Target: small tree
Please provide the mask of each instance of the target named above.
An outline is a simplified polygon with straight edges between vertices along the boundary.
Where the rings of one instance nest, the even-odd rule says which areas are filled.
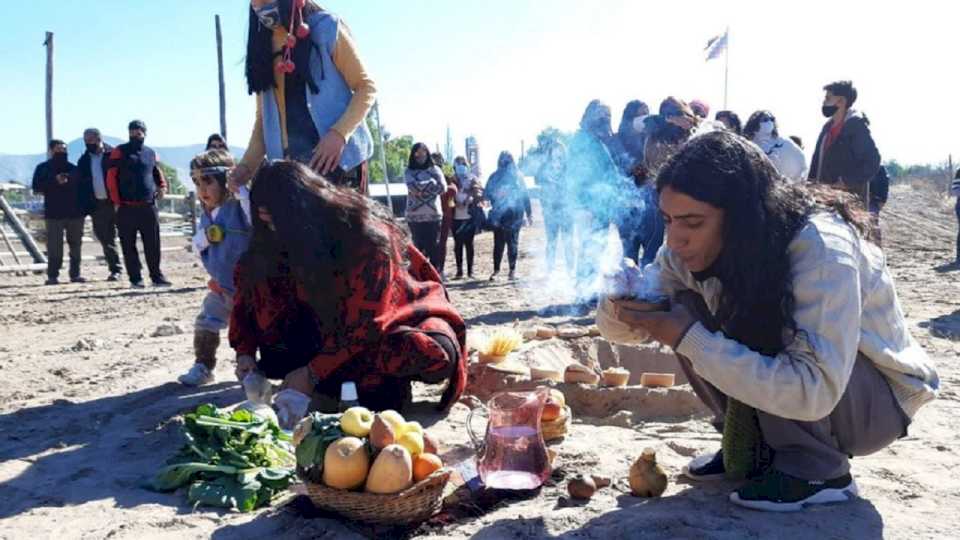
[[[176,169],[162,162],[158,164],[166,180],[168,188],[168,192],[172,194],[184,195],[187,191],[185,187],[179,179],[178,174]]]

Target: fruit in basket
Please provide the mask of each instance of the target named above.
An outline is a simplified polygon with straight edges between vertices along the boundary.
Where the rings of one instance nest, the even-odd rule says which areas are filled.
[[[345,434],[360,438],[366,437],[370,432],[374,421],[373,413],[364,407],[351,407],[344,412],[341,417],[341,428]]]
[[[412,421],[408,422],[404,422],[400,428],[398,435],[401,435],[408,432],[416,432],[422,434],[424,433],[424,429],[420,423],[416,421]]]
[[[415,456],[423,453],[425,444],[423,433],[414,430],[410,430],[403,433],[397,438],[396,443],[409,451],[411,455]]]
[[[393,427],[395,434],[399,435],[399,432],[402,431],[402,426],[407,422],[399,412],[391,409],[382,411],[378,414],[384,421]]]
[[[394,427],[383,418],[381,414],[376,414],[369,434],[369,439],[371,444],[374,448],[379,450],[396,442],[396,435]]]
[[[423,453],[413,458],[413,478],[416,483],[429,476],[434,472],[440,469],[443,465],[441,460],[437,455],[430,453]]]
[[[367,477],[366,488],[367,492],[382,494],[391,494],[398,493],[413,484],[413,474],[412,457],[406,449],[398,444],[394,444],[386,447],[379,453],[372,466]]]
[[[327,447],[324,459],[323,481],[327,486],[337,489],[349,490],[362,486],[367,478],[369,466],[369,457],[363,441],[355,437],[345,437],[338,440]]]

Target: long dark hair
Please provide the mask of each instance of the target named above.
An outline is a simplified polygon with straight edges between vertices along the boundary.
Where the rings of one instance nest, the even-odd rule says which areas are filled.
[[[428,146],[425,143],[419,142],[414,144],[409,154],[408,161],[408,168],[415,170],[419,170],[430,169],[436,165],[434,162]],[[418,163],[414,157],[419,149],[425,150],[427,155],[426,161],[422,164]]]
[[[382,205],[349,188],[336,186],[295,161],[278,161],[261,168],[254,179],[250,197],[253,222],[253,234],[249,248],[239,264],[245,269],[240,277],[238,291],[242,294],[268,279],[290,274],[303,285],[309,297],[309,302],[321,323],[335,325],[344,301],[348,296],[345,277],[359,264],[365,261],[398,261],[405,257],[406,233]],[[275,232],[259,218],[258,207],[264,207],[269,211]]]
[[[251,4],[249,14],[246,63],[245,70],[249,94],[256,94],[275,87],[274,68],[273,29],[262,26]],[[292,59],[296,67],[293,77],[303,80],[315,95],[319,91],[317,83],[313,78],[309,68],[310,55],[314,47],[312,40],[308,38],[298,40],[292,54]],[[281,20],[285,28],[289,27],[294,0],[278,0]],[[322,11],[320,7],[311,0],[307,0],[303,9],[303,18],[306,19],[314,13]]]
[[[834,210],[865,237],[869,230],[868,218],[860,211],[851,195],[832,190],[818,190],[786,181],[761,151],[747,140],[728,131],[716,131],[692,139],[667,161],[657,176],[657,189],[661,192],[667,187],[724,211],[723,248],[712,269],[723,285],[717,315],[726,333],[756,351],[774,355],[786,346],[784,330],[795,333],[797,328],[793,315],[795,300],[792,289],[789,244],[814,212]]]
[[[759,130],[761,123],[767,120],[771,120],[775,123],[775,127],[772,133],[772,137],[779,137],[778,129],[776,127],[776,119],[772,112],[765,110],[754,111],[749,118],[743,130],[743,136],[751,140],[752,140]]]

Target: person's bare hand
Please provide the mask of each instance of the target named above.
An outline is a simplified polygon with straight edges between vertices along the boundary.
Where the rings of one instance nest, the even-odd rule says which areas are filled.
[[[238,164],[228,173],[228,189],[236,194],[239,190],[239,187],[247,185],[252,177],[252,171],[246,165]]]
[[[670,311],[640,311],[631,309],[615,299],[611,299],[615,307],[616,319],[628,325],[632,328],[637,328],[645,330],[651,338],[663,344],[676,349],[683,337],[696,320],[683,304],[672,304]]]
[[[246,375],[256,370],[256,361],[252,356],[246,355],[239,355],[236,360],[235,374],[238,380],[242,382]]]
[[[291,372],[285,377],[281,386],[281,390],[286,389],[292,389],[308,396],[313,393],[314,387],[309,371],[309,366],[304,366]]]
[[[339,166],[341,157],[345,144],[345,139],[337,132],[333,130],[329,130],[320,141],[314,151],[314,155],[309,164],[310,168],[321,174],[325,175],[334,170]]]

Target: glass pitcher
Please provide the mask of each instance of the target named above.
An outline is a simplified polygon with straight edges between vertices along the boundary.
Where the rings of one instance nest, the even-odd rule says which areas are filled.
[[[531,392],[503,392],[495,394],[484,407],[488,420],[485,436],[482,441],[473,430],[471,423],[474,413],[480,408],[471,410],[467,419],[467,430],[477,450],[477,462],[479,477],[487,488],[498,489],[523,490],[537,488],[550,476],[551,472],[546,446],[541,432],[541,415],[550,391],[543,387]]]

